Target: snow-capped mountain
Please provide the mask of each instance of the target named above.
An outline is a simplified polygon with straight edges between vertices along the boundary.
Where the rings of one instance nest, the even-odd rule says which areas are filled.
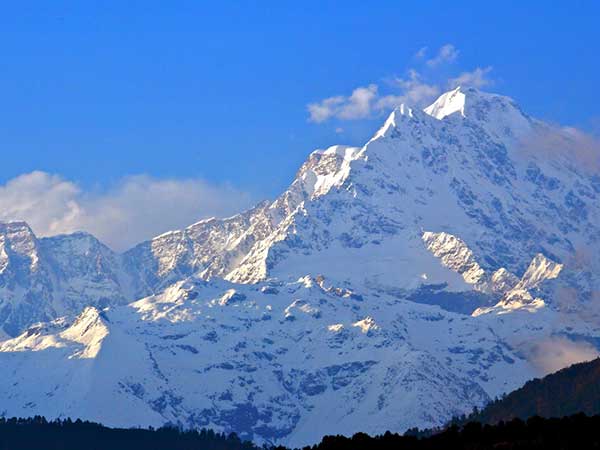
[[[596,304],[600,299],[600,175],[578,155],[576,136],[528,117],[510,98],[457,87],[422,111],[403,105],[392,112],[380,130],[361,148],[337,146],[311,153],[288,189],[278,198],[228,219],[211,219],[157,237],[118,255],[85,233],[37,239],[26,224],[16,221],[0,226],[0,321],[7,336],[1,344],[0,404],[6,415],[65,415],[89,418],[113,425],[157,425],[168,421],[238,432],[257,440],[299,445],[313,442],[326,433],[376,432],[434,425],[514,388],[539,373],[537,344],[559,338],[592,344],[600,333]]]
[[[62,321],[34,327],[0,346],[2,407],[9,414],[90,417],[112,425],[158,425],[166,421],[236,431],[255,439],[304,444],[332,432],[351,433],[358,429],[381,431],[428,423],[466,411],[533,376],[526,362],[518,358],[490,328],[466,317],[380,294],[367,300],[353,293],[328,288],[325,281],[307,277],[292,283],[275,282],[244,286],[223,281],[206,282],[196,279],[176,283],[161,294],[103,312],[88,307],[72,324]]]
[[[0,321],[3,333],[12,336],[16,335],[35,322],[46,321],[66,315],[73,317],[88,305],[95,305],[99,307],[123,303],[130,297],[128,287],[131,283],[121,265],[121,258],[92,236],[86,233],[79,233],[38,239],[27,224],[23,222],[0,223]]]

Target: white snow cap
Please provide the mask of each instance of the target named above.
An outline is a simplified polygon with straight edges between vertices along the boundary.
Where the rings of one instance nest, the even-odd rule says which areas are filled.
[[[460,112],[461,116],[465,117],[465,101],[466,97],[460,86],[455,89],[442,94],[435,102],[428,107],[424,109],[424,112],[440,120],[449,115]]]
[[[397,128],[403,117],[406,117],[410,119],[414,118],[413,109],[402,103],[392,111],[386,120],[383,126],[376,132],[374,136],[371,140],[373,140],[381,137],[385,137],[390,129]]]
[[[510,97],[483,92],[473,87],[458,87],[443,94],[432,104],[423,110],[427,115],[439,120],[450,117],[466,118],[482,127],[491,135],[496,137],[518,139],[531,131],[533,122]]]

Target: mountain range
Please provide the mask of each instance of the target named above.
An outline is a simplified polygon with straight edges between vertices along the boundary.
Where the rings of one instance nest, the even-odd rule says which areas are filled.
[[[203,220],[182,230],[169,232],[117,254],[87,233],[37,238],[25,222],[0,223],[0,410],[6,416],[80,417],[113,426],[156,426],[167,423],[237,432],[244,439],[295,446],[317,442],[324,434],[377,433],[435,426],[482,406],[540,374],[597,354],[600,289],[600,178],[595,161],[574,130],[549,125],[525,114],[512,99],[468,88],[450,90],[423,111],[401,104],[363,147],[335,146],[311,153],[287,190],[278,197],[230,218]]]

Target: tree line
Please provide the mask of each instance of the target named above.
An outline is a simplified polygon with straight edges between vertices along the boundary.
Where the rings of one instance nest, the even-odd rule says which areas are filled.
[[[454,424],[442,430],[435,431],[413,429],[403,435],[389,432],[374,437],[360,432],[351,437],[339,436],[325,436],[319,444],[305,447],[301,450],[421,450],[454,449],[462,450],[515,449],[537,449],[560,450],[600,448],[600,416],[587,416],[583,413],[567,417],[547,419],[536,416],[526,420],[516,419],[491,425],[478,422],[469,422],[462,425]],[[41,416],[22,419],[0,418],[0,450],[187,450],[289,450],[285,447],[258,446],[250,442],[243,441],[235,434],[216,433],[210,430],[184,430],[170,426],[154,429],[129,429],[109,428],[96,423],[71,419],[49,421]]]

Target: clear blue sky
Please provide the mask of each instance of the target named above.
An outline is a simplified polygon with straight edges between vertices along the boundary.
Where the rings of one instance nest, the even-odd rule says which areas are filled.
[[[379,119],[346,122],[338,135],[339,122],[309,123],[306,105],[334,95],[348,95],[356,88],[406,74],[418,50],[426,45],[432,53],[449,42],[461,53],[448,71],[459,72],[492,65],[493,90],[513,97],[531,114],[558,123],[588,127],[600,114],[600,31],[598,2],[488,2],[416,2],[382,1],[369,5],[362,1],[328,2],[221,2],[147,1],[57,1],[1,2],[0,21],[0,183],[36,169],[56,174],[85,186],[108,185],[125,176],[144,173],[159,178],[197,177],[213,182],[227,181],[260,197],[272,197],[287,185],[310,150],[336,143],[359,144],[370,135]]]

